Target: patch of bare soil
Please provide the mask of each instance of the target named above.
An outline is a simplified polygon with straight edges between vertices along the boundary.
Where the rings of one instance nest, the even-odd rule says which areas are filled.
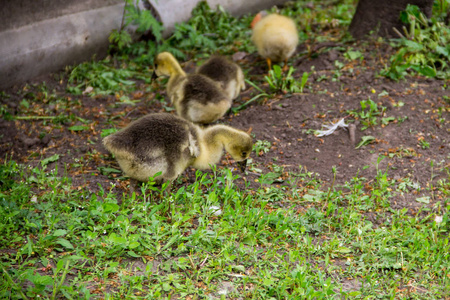
[[[374,179],[378,171],[388,171],[388,177],[399,182],[408,177],[423,187],[442,178],[448,178],[449,156],[449,90],[444,88],[444,81],[419,77],[409,77],[405,80],[397,82],[377,76],[383,64],[387,62],[391,49],[387,46],[375,44],[353,45],[363,53],[364,58],[351,61],[344,56],[345,47],[324,48],[312,58],[300,57],[291,60],[291,64],[296,68],[295,77],[300,78],[303,73],[313,71],[309,79],[310,84],[303,94],[278,93],[254,103],[236,115],[229,114],[222,122],[244,130],[251,128],[256,140],[268,140],[271,144],[270,152],[253,157],[254,164],[268,172],[275,164],[293,172],[301,170],[316,173],[327,186],[333,181],[332,166],[337,168],[336,183],[342,185],[356,176]],[[1,100],[13,117],[21,114],[20,101],[30,93],[35,96],[31,106],[36,115],[72,115],[69,119],[57,125],[45,119],[20,119],[12,120],[0,119],[0,160],[14,159],[20,162],[35,165],[42,159],[57,153],[61,158],[48,167],[58,164],[59,170],[66,170],[75,187],[87,187],[93,192],[98,191],[100,185],[108,188],[111,182],[116,182],[118,190],[126,191],[128,181],[111,178],[120,175],[101,173],[100,167],[119,167],[101,145],[101,131],[113,127],[123,127],[131,121],[148,113],[166,111],[166,104],[144,85],[140,85],[138,91],[129,95],[132,100],[140,100],[135,105],[119,104],[118,97],[110,96],[93,97],[69,95],[65,92],[66,82],[51,75],[36,79],[36,83],[46,82],[48,89],[67,102],[68,106],[61,109],[58,104],[48,104],[40,100],[38,88],[32,85],[17,86],[6,91]],[[362,120],[349,115],[349,111],[361,112],[361,102],[370,98],[385,110],[376,117],[377,124],[364,130]],[[267,71],[265,64],[256,54],[249,54],[239,61],[251,82],[260,82]],[[343,118],[356,126],[354,143],[350,140],[348,131],[341,128],[329,136],[317,137],[312,133],[323,125]],[[390,207],[396,209],[423,205],[413,200],[429,190],[425,189],[412,191],[397,197]],[[237,107],[259,93],[247,84],[247,89],[233,105]],[[371,144],[356,149],[355,145],[365,136],[372,136],[376,139]],[[195,180],[192,170],[188,170],[182,180],[189,182]],[[82,131],[70,131],[69,126],[84,125],[89,129]],[[164,85],[156,83],[152,85],[158,93],[164,94]],[[250,173],[247,179],[253,183],[257,175]],[[192,63],[185,65],[186,70],[192,69]],[[260,86],[268,92],[267,83]],[[386,157],[379,162],[380,154]],[[226,157],[221,165],[227,164]]]

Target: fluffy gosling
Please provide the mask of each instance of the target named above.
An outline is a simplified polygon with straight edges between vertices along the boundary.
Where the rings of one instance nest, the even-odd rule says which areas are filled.
[[[159,76],[168,76],[169,80],[167,86],[167,93],[179,116],[195,123],[206,124],[214,122],[223,116],[231,106],[232,101],[220,87],[218,83],[211,79],[201,74],[191,74],[187,75],[182,69],[178,62],[173,55],[167,52],[163,52],[158,54],[155,60],[155,70],[154,75]]]
[[[255,18],[252,23],[253,32],[252,36],[252,40],[261,56],[266,59],[270,71],[272,62],[279,62],[284,61],[283,71],[287,71],[287,60],[292,56],[296,49],[298,42],[298,34],[296,26],[294,22],[291,18],[277,14],[270,14],[263,17],[264,13],[262,12],[255,16]]]
[[[196,72],[200,74],[204,75],[210,78],[219,83],[221,87],[226,93],[230,99],[235,100],[239,95],[241,90],[245,90],[245,86],[244,75],[242,70],[239,65],[222,56],[212,56],[202,65],[198,68]]]
[[[158,183],[175,180],[189,165],[199,169],[206,169],[219,162],[225,149],[239,165],[241,171],[245,171],[246,161],[252,150],[253,144],[252,139],[248,133],[225,125],[215,125],[205,128],[201,127],[174,115],[165,113],[157,113],[147,115],[131,123],[123,129],[103,139],[103,146],[114,155],[124,173],[132,179],[143,182],[148,181],[149,177],[154,177],[158,172],[162,173],[154,178]]]

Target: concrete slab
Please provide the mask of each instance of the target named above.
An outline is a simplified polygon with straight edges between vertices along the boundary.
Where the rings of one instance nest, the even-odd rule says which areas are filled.
[[[94,54],[99,58],[106,56],[108,45],[108,36],[111,31],[120,27],[124,3],[113,5],[66,15],[41,21],[0,32],[0,88],[8,87],[18,82],[22,82],[43,74],[59,70],[66,66],[82,62],[91,59]]]

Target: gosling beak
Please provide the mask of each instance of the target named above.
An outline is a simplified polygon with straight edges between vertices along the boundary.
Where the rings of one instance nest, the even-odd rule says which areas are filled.
[[[268,14],[267,11],[263,10],[256,14],[250,25],[251,28],[253,29],[256,24],[264,17]]]
[[[258,23],[262,18],[262,14],[261,12],[257,14],[256,14],[252,21],[250,25],[251,28],[253,29],[257,22]]]
[[[151,80],[152,81],[158,78],[158,77],[155,70],[154,70],[152,75]]]
[[[245,172],[246,167],[247,163],[247,159],[245,159],[245,160],[237,162],[237,164],[241,172]]]

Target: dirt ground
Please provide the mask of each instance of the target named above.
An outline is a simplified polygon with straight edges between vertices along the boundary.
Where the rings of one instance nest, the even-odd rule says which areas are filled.
[[[277,93],[254,102],[236,115],[230,114],[219,121],[247,131],[250,127],[256,140],[268,140],[271,145],[270,151],[259,156],[253,155],[253,165],[268,172],[275,165],[284,167],[285,171],[317,173],[325,186],[330,184],[333,177],[332,167],[337,166],[336,184],[343,184],[356,176],[374,179],[378,171],[388,170],[388,177],[401,183],[407,176],[424,188],[420,191],[416,190],[397,199],[391,204],[392,208],[419,206],[423,204],[412,200],[429,191],[425,188],[432,178],[434,183],[441,179],[448,178],[450,129],[449,106],[449,82],[421,77],[412,77],[396,82],[377,75],[394,51],[387,45],[374,42],[361,44],[351,45],[354,51],[358,50],[363,53],[364,59],[350,60],[344,57],[349,45],[338,45],[325,47],[314,45],[317,50],[312,57],[298,54],[289,62],[296,68],[295,77],[300,78],[303,73],[313,70],[303,94]],[[131,121],[148,113],[166,111],[168,105],[159,94],[164,95],[164,85],[160,82],[153,83],[154,90],[139,82],[137,91],[128,96],[133,100],[137,100],[136,104],[119,104],[116,96],[74,96],[66,92],[67,83],[58,73],[40,77],[28,84],[13,87],[2,94],[0,102],[13,117],[23,116],[21,101],[34,95],[30,111],[24,115],[55,116],[64,113],[73,117],[59,127],[44,119],[20,119],[10,120],[0,119],[0,161],[12,159],[25,164],[36,165],[43,159],[59,153],[60,157],[55,163],[49,164],[48,168],[54,168],[56,164],[61,172],[65,170],[72,179],[74,187],[88,187],[93,193],[99,190],[99,183],[105,188],[109,188],[112,181],[116,183],[118,191],[127,191],[128,180],[118,179],[122,174],[108,174],[101,171],[102,167],[119,168],[100,143],[102,129],[123,127]],[[245,71],[246,78],[254,82],[262,82],[267,71],[265,63],[255,54],[241,53],[237,61]],[[377,117],[377,124],[363,131],[363,123],[347,112],[352,110],[361,112],[360,101],[370,99],[386,109]],[[356,125],[355,144],[350,140],[348,131],[340,127],[334,134],[318,138],[312,132],[321,129],[322,125],[342,119]],[[65,98],[69,105],[62,109],[58,103],[49,101],[37,86],[44,81],[49,90],[60,98]],[[232,106],[236,107],[260,93],[248,84],[246,89]],[[363,136],[372,136],[376,139],[371,144],[354,149]],[[189,169],[183,176],[183,181],[192,182],[195,178],[193,171]],[[85,125],[90,129],[82,131],[72,131],[67,128],[76,125]],[[252,183],[257,177],[257,173],[251,172],[246,175]],[[195,62],[188,62],[183,66],[189,71],[193,69]],[[259,84],[262,89],[269,91],[268,84]],[[391,120],[386,124],[382,124],[381,119]],[[225,158],[219,168],[228,163]],[[380,155],[387,156],[378,163]],[[301,44],[298,53],[305,49]]]

